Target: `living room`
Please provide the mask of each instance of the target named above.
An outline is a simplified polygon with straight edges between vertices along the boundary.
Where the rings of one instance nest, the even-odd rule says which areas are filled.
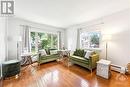
[[[1,6],[10,3],[13,7],[7,13],[3,13],[7,11],[1,8],[0,27],[0,37],[1,41],[0,46],[0,76],[0,87],[65,87],[123,87],[130,87],[130,58],[129,54],[130,50],[130,0],[90,0],[92,1],[86,0],[57,0],[53,1],[49,0],[39,0],[35,1],[29,0],[14,0],[16,1],[10,0],[1,1]],[[8,13],[12,10],[12,13]]]

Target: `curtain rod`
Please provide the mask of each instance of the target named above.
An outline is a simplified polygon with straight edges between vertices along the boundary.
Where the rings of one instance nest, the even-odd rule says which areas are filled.
[[[48,30],[48,29],[35,27],[27,25],[19,25],[22,26],[28,26],[32,28],[41,29]],[[59,32],[61,31],[56,31]],[[50,29],[49,31],[51,31]]]
[[[22,26],[27,26],[33,28],[39,29],[43,29],[44,28],[40,28],[27,25],[19,25]],[[47,30],[46,28],[45,30]]]

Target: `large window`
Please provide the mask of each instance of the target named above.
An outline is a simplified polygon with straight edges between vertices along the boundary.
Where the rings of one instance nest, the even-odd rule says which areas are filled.
[[[58,38],[57,34],[41,33],[35,32],[31,32],[31,49],[33,50],[31,50],[34,54],[37,50],[51,48],[53,49],[57,49],[58,47]]]
[[[80,44],[81,48],[85,48],[83,49],[88,48],[99,48],[100,39],[101,33],[99,32],[84,32],[80,34]]]

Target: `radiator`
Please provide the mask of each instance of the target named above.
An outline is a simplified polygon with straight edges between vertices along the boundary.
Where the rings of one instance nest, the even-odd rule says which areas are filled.
[[[122,72],[121,71],[122,66],[114,65],[116,64],[111,64],[111,70],[118,72]]]

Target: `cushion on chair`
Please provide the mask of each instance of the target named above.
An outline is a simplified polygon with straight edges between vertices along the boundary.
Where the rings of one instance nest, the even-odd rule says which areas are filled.
[[[76,51],[74,51],[74,55],[77,56],[84,57],[86,53],[85,52],[84,50],[80,49],[76,49]]]
[[[56,58],[60,57],[56,54],[51,55],[41,56],[41,60],[45,60],[49,59],[53,58],[51,59]]]
[[[89,63],[89,60],[82,57],[76,56],[72,56],[69,58],[75,61],[81,62],[87,64]]]
[[[38,51],[42,54],[40,55],[43,56],[45,55],[46,57],[47,54],[45,50],[46,49],[43,49]]]
[[[89,59],[90,57],[94,52],[95,51],[92,51],[88,50],[85,55],[84,58],[85,58]]]
[[[58,54],[57,50],[50,50],[50,55],[57,54]]]
[[[48,56],[49,54],[50,56],[50,49],[48,48],[49,49],[45,49],[45,50]]]

